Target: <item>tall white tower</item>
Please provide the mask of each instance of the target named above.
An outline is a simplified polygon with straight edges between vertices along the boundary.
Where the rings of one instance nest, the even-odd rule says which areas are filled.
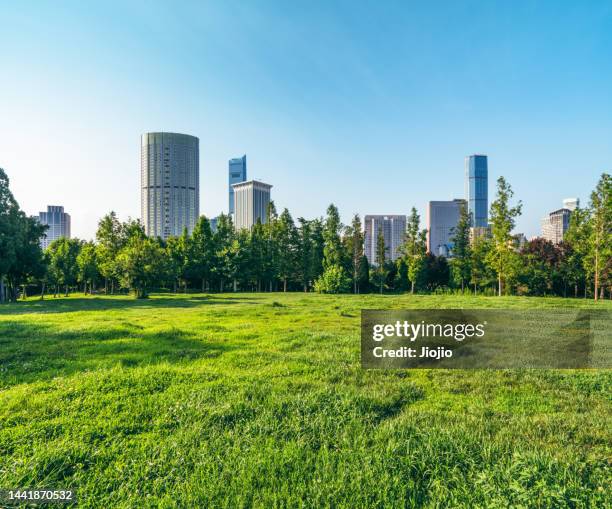
[[[147,236],[166,238],[181,235],[185,227],[191,234],[199,217],[199,139],[192,135],[160,132],[144,133],[141,139],[141,217]]]

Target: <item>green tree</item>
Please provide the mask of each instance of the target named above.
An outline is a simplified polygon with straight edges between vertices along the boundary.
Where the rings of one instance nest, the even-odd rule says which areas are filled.
[[[350,254],[350,264],[353,283],[353,291],[355,294],[359,293],[359,271],[360,265],[364,252],[364,239],[361,220],[359,214],[354,214],[351,225],[346,228],[344,240],[346,244],[346,249]]]
[[[57,283],[65,288],[64,296],[68,296],[70,288],[78,283],[79,269],[77,260],[82,246],[82,241],[78,239],[70,239],[63,237],[53,241],[48,248],[52,270],[57,275]]]
[[[385,244],[384,236],[382,231],[378,232],[376,247],[376,260],[375,275],[375,279],[379,287],[379,291],[382,295],[385,280],[387,273],[387,266],[386,268],[385,263],[387,252],[387,248]]]
[[[345,293],[349,290],[351,282],[344,270],[340,265],[332,265],[325,269],[322,275],[317,280],[314,285],[315,289],[318,293],[336,294]]]
[[[609,174],[603,173],[595,189],[591,195],[590,205],[591,211],[591,224],[589,240],[589,256],[593,268],[594,282],[594,297],[595,301],[603,297],[603,287],[601,283],[606,279],[605,274],[612,255],[612,178]]]
[[[138,235],[132,235],[125,247],[123,247],[118,257],[118,264],[121,283],[126,287],[132,290],[138,299],[142,299],[148,297],[148,289],[154,286],[163,276],[165,268],[165,254],[159,242],[153,239]]]
[[[420,230],[420,217],[417,212],[416,208],[412,207],[410,215],[408,219],[405,241],[402,250],[408,270],[408,277],[411,288],[411,293],[413,294],[416,286],[422,276],[425,265],[426,245],[426,239],[427,229]]]
[[[463,203],[460,208],[460,215],[459,220],[456,226],[452,231],[453,235],[452,239],[453,245],[452,252],[451,267],[453,279],[457,285],[461,287],[463,293],[466,282],[469,282],[471,277],[471,253],[470,236],[471,216],[468,210],[467,204]]]
[[[319,278],[319,285],[315,284],[316,291],[327,293],[338,293],[335,291],[341,288],[345,291],[344,281],[349,280],[344,267],[344,263],[346,259],[341,238],[341,232],[343,228],[340,218],[338,210],[332,203],[327,210],[327,216],[323,228],[323,259],[322,264],[323,268],[323,272]]]
[[[493,283],[495,275],[487,262],[489,254],[492,249],[492,241],[488,238],[483,236],[475,238],[471,247],[471,278],[470,282],[473,286],[475,296],[478,292],[478,288],[485,288]]]
[[[99,277],[99,272],[96,254],[97,252],[95,244],[92,242],[87,242],[82,245],[76,260],[78,267],[78,281],[82,283],[84,293],[92,293],[94,292],[96,283]]]
[[[511,233],[515,225],[515,220],[521,213],[522,206],[520,200],[516,206],[511,207],[509,203],[514,194],[510,186],[502,175],[497,179],[497,195],[495,200],[491,205],[490,212],[492,239],[492,248],[489,253],[488,262],[498,276],[498,295],[502,296],[504,282],[508,280],[515,275],[519,265],[513,239]]]
[[[231,275],[229,271],[228,257],[232,243],[234,234],[234,229],[231,217],[225,214],[221,214],[218,218],[217,223],[217,228],[213,236],[214,250],[214,254],[212,266],[212,274],[219,286],[220,291],[223,292],[225,287],[225,283],[230,279]]]
[[[201,216],[197,222],[191,237],[191,241],[187,255],[187,272],[190,278],[200,281],[202,293],[206,290],[206,285],[212,274],[215,247],[214,242],[213,235],[208,218]]]
[[[283,291],[287,292],[287,285],[289,280],[296,279],[298,274],[299,252],[299,236],[292,217],[285,207],[277,222],[276,235],[276,241],[278,257],[277,268],[277,276],[283,283]]]
[[[115,212],[113,210],[99,221],[96,236],[96,257],[98,265],[98,269],[104,280],[105,293],[109,294],[109,283],[110,285],[110,294],[114,293],[115,284],[118,274],[117,257],[122,246],[121,231],[121,224],[118,219]]]

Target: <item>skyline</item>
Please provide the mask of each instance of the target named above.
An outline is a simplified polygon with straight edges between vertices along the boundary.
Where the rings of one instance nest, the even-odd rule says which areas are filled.
[[[200,138],[201,213],[212,217],[227,209],[227,160],[248,153],[251,179],[274,183],[276,208],[288,208],[294,217],[321,217],[329,203],[336,203],[346,224],[353,214],[407,214],[414,204],[424,222],[427,202],[463,198],[463,164],[466,154],[483,153],[489,156],[489,204],[494,198],[495,179],[504,174],[525,207],[514,231],[538,236],[540,220],[567,197],[577,196],[585,206],[600,174],[612,166],[611,70],[608,59],[612,45],[612,7],[605,5],[561,5],[551,2],[490,6],[484,3],[444,4],[438,9],[417,5],[387,4],[384,9],[346,3],[299,5],[182,4],[174,7],[140,3],[82,6],[77,3],[2,6],[6,38],[0,53],[6,78],[0,85],[0,166],[8,172],[14,194],[25,211],[33,216],[50,204],[61,204],[72,215],[74,236],[91,239],[100,217],[114,209],[121,218],[139,217],[140,134],[158,130],[191,134]]]

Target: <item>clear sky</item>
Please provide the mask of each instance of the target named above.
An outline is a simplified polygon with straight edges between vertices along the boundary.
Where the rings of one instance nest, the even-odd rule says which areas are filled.
[[[15,2],[0,0],[0,163],[11,179],[12,189],[23,209],[33,215],[50,204],[63,205],[72,216],[73,236],[92,238],[98,218],[113,209],[123,218],[140,216],[140,134],[147,131],[175,131],[200,137],[201,213],[211,216],[227,210],[227,159],[247,154],[249,176],[273,184],[272,196],[279,210],[287,206],[295,218],[321,216],[330,202],[337,204],[346,223],[353,213],[407,213],[414,204],[424,218],[427,201],[464,197],[464,155],[481,152],[489,156],[489,192],[492,197],[495,178],[504,174],[525,206],[516,229],[530,236],[539,233],[539,219],[572,195],[587,201],[600,173],[612,169],[612,5],[609,1],[459,2],[275,2],[269,1],[167,2]]]

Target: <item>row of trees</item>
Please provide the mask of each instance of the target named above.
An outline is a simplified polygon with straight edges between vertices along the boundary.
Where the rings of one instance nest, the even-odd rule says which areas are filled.
[[[272,202],[266,224],[257,223],[251,230],[235,231],[230,216],[221,215],[214,233],[207,217],[201,217],[192,233],[166,240],[147,238],[139,221],[120,222],[113,211],[100,220],[95,241],[87,242],[77,239],[58,239],[43,253],[38,246],[45,229],[20,210],[9,189],[7,176],[0,169],[0,299],[16,299],[20,286],[24,295],[28,284],[35,285],[43,298],[47,291],[59,296],[79,287],[84,293],[131,291],[141,299],[152,289],[216,291],[315,291],[326,293],[470,291],[480,293],[577,296],[612,297],[612,187],[610,175],[603,174],[592,195],[589,208],[572,212],[570,227],[563,242],[556,245],[538,237],[520,247],[511,232],[521,211],[521,203],[512,205],[513,191],[502,176],[497,182],[497,196],[490,209],[491,234],[470,239],[470,218],[466,209],[462,210],[459,222],[453,233],[453,256],[449,260],[427,253],[426,232],[414,207],[408,218],[405,240],[399,259],[390,263],[382,232],[377,238],[375,264],[370,266],[364,252],[364,236],[360,217],[356,213],[349,226],[344,226],[335,205],[328,206],[326,217],[310,220],[299,218],[296,223],[286,208],[279,216]]]

